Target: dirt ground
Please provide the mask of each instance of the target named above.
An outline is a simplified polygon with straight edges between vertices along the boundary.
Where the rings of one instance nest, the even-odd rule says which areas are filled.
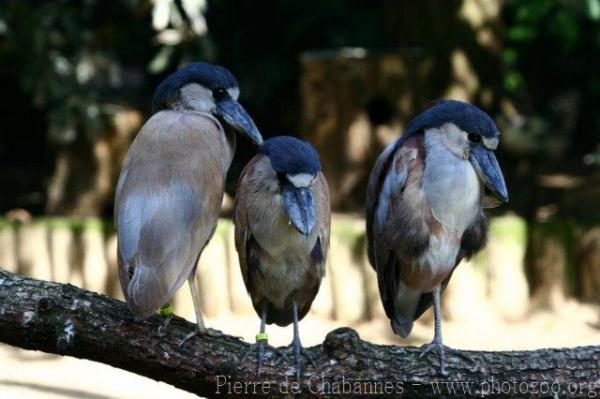
[[[114,368],[93,362],[22,350],[0,344],[0,399],[56,399],[60,398],[111,399],[191,398],[196,397],[167,385]],[[465,320],[444,320],[443,331],[445,343],[453,348],[491,350],[532,349],[546,347],[568,347],[600,344],[600,330],[597,326],[600,312],[600,307],[567,302],[554,312],[541,311],[530,313],[521,320],[510,322],[499,320],[492,311],[480,310],[473,318]],[[394,336],[385,319],[352,325],[363,339],[382,344],[420,345],[430,340],[433,332],[432,324],[425,322],[417,323],[409,339],[404,341]],[[258,318],[248,316],[240,318],[207,319],[207,325],[244,338],[248,342],[252,341],[258,327]],[[307,347],[321,343],[329,330],[347,325],[341,322],[323,321],[309,314],[301,323],[302,340]],[[291,328],[269,327],[267,331],[274,346],[287,345],[291,339]]]

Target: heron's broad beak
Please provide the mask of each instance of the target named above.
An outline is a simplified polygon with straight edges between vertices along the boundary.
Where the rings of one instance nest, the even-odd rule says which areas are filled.
[[[495,196],[503,202],[508,202],[508,193],[502,172],[493,151],[490,150],[482,146],[474,146],[470,152],[470,161],[483,183]]]
[[[234,129],[244,134],[258,145],[262,144],[263,140],[261,135],[253,120],[252,119],[245,110],[238,102],[231,98],[226,98],[216,103],[216,114],[224,120],[229,125]]]
[[[316,218],[312,195],[309,187],[296,187],[289,183],[285,183],[282,187],[283,202],[285,211],[291,223],[301,234],[308,235],[314,227]]]

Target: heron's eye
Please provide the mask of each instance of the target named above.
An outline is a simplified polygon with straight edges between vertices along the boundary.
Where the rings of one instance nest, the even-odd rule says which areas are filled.
[[[288,182],[288,180],[286,174],[281,172],[276,172],[276,175],[278,180],[280,184],[284,184],[284,183]]]
[[[226,97],[227,93],[227,92],[225,89],[221,88],[215,88],[217,89],[213,89],[212,94],[213,94],[213,98],[218,101],[221,100]]]
[[[469,133],[468,136],[468,140],[473,143],[481,143],[482,139],[481,135],[476,133]]]

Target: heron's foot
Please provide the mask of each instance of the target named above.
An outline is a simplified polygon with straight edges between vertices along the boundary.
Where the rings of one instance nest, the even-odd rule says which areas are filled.
[[[250,354],[256,352],[257,356],[256,373],[257,377],[260,377],[261,370],[262,366],[263,358],[266,357],[265,350],[266,342],[262,341],[254,344],[251,344],[249,349],[244,355],[240,363],[243,365]]]
[[[178,347],[180,348],[188,341],[192,338],[196,336],[204,336],[219,337],[223,335],[221,331],[209,328],[201,328],[199,327],[192,332],[186,335],[179,344]]]
[[[302,357],[304,356],[316,371],[317,366],[315,361],[309,351],[303,348],[299,340],[294,340],[289,346],[284,349],[284,351],[292,351],[295,357],[295,363],[296,377],[299,381],[302,371],[301,365],[302,363]],[[287,363],[287,356],[286,361]]]
[[[274,359],[276,356],[281,358],[275,362],[277,366],[285,355],[280,350],[269,345],[266,340],[263,341],[258,341],[255,343],[250,345],[250,347],[243,357],[240,363],[241,363],[241,368],[250,354],[256,353],[257,358],[256,369],[256,373],[257,377],[260,377],[263,363],[264,360]]]
[[[166,335],[167,329],[170,323],[173,318],[173,316],[172,314],[166,317],[165,317],[161,325],[158,327],[157,332],[157,336],[159,337],[163,337]]]
[[[278,359],[275,364],[277,366],[283,361],[284,363],[288,363],[289,361],[289,359],[285,352],[285,349],[281,349],[273,347],[273,349],[275,353],[278,357]]]
[[[222,331],[210,328],[206,328],[205,331],[204,335],[205,334],[211,337],[219,337],[223,336],[223,335]]]
[[[181,341],[178,346],[178,348],[180,348],[188,341],[192,338],[196,336],[203,335],[206,333],[206,328],[205,330],[195,329],[194,331],[186,335]]]
[[[447,376],[448,372],[446,368],[446,364],[445,347],[440,339],[434,338],[434,340],[430,343],[422,346],[421,349],[420,358],[422,358],[431,351],[435,350],[438,352],[440,367],[440,372],[442,376]]]

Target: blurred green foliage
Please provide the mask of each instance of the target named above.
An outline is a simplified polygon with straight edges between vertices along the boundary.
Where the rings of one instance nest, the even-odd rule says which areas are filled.
[[[147,16],[140,12],[140,5],[135,2],[106,2],[95,0],[76,2],[65,0],[40,2],[34,1],[13,1],[7,0],[0,6],[0,19],[4,27],[0,40],[0,80],[15,82],[20,95],[28,97],[40,114],[45,116],[50,142],[61,143],[70,143],[79,135],[97,136],[102,128],[102,106],[110,101],[123,102],[128,100],[128,89],[143,78],[139,75],[154,50],[151,42],[152,32]],[[130,67],[136,76],[126,76]]]
[[[566,142],[567,150],[571,155],[580,157],[594,149],[600,138],[600,115],[597,111],[600,106],[600,76],[597,71],[600,64],[600,0],[532,0],[526,1],[508,0],[503,9],[503,21],[505,25],[504,46],[502,58],[506,67],[504,86],[517,100],[525,113],[542,117],[546,139],[552,137]]]

